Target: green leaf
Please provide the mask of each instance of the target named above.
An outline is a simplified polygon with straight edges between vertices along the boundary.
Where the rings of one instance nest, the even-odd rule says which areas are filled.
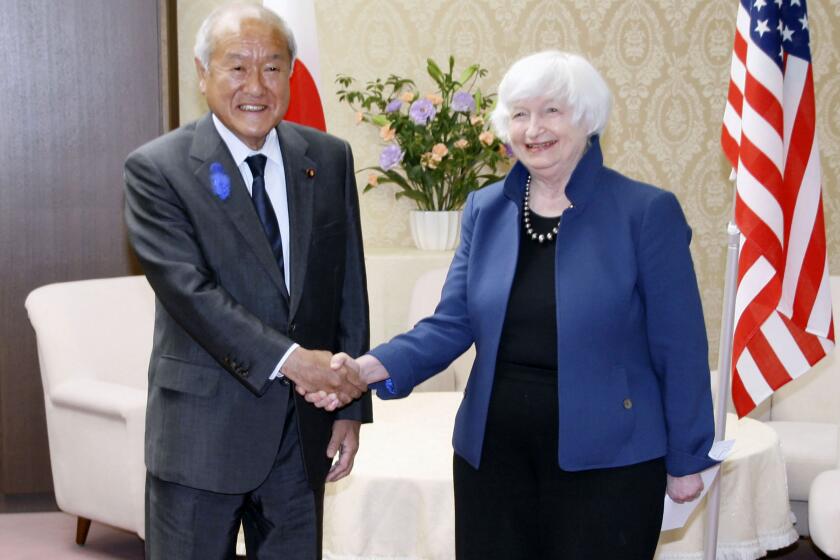
[[[476,64],[473,64],[465,69],[462,73],[459,79],[459,83],[462,85],[467,83],[475,74],[480,67]]]
[[[404,177],[395,171],[391,170],[383,171],[388,180],[400,186],[404,189],[411,190],[411,187]]]
[[[443,73],[438,65],[430,58],[427,61],[427,71],[428,73],[438,85],[442,87],[444,83],[444,78]]]
[[[396,198],[406,197],[412,200],[419,202],[426,202],[428,197],[421,192],[418,191],[404,190],[395,194]]]
[[[379,114],[377,115],[373,115],[369,117],[369,121],[375,125],[381,127],[391,123],[386,115]]]

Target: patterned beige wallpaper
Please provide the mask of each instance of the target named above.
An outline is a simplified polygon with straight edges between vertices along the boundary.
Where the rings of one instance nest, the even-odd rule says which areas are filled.
[[[379,141],[375,130],[354,124],[353,112],[336,101],[334,79],[336,73],[348,73],[363,81],[392,72],[421,78],[427,56],[442,60],[451,53],[462,63],[479,62],[490,70],[483,89],[493,90],[508,64],[526,53],[551,47],[583,53],[602,71],[615,96],[614,112],[604,137],[606,163],[628,175],[674,191],[680,199],[695,233],[692,250],[700,281],[710,340],[710,355],[714,366],[721,313],[726,224],[731,211],[732,195],[726,163],[719,146],[720,125],[727,85],[737,0],[337,0],[316,0],[325,109],[329,131],[352,142],[358,169],[376,163]],[[825,209],[831,269],[840,275],[840,0],[811,0],[809,8],[822,159]],[[365,243],[372,247],[411,246],[407,214],[410,204],[393,200],[393,191],[386,186],[361,197]],[[178,14],[181,45],[181,116],[185,122],[205,111],[195,87],[190,52],[195,29],[202,18],[220,0],[180,0]]]

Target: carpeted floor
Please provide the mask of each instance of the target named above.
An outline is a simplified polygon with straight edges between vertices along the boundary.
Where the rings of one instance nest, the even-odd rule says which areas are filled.
[[[42,560],[49,559],[72,560],[114,559],[129,560],[140,560],[144,558],[143,543],[137,535],[118,530],[99,523],[92,523],[85,547],[77,546],[74,542],[76,526],[76,518],[60,512],[43,512],[41,513],[13,513],[0,515],[0,558],[7,560]]]
[[[140,560],[144,558],[142,541],[136,535],[112,528],[97,522],[92,523],[86,545],[82,547],[75,545],[74,540],[76,523],[75,517],[59,512],[0,513],[0,559],[7,560],[103,560],[107,559]],[[808,539],[802,539],[787,549],[771,553],[768,558],[788,560],[823,560],[828,558],[816,551]]]

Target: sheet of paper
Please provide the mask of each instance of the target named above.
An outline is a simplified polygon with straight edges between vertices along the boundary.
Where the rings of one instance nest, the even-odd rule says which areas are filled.
[[[664,508],[663,521],[661,530],[666,531],[683,527],[691,514],[701,502],[721,469],[719,464],[700,472],[704,487],[700,497],[690,502],[679,504],[675,502],[666,494]],[[725,440],[714,443],[708,455],[714,460],[722,461],[731,454],[735,440]]]

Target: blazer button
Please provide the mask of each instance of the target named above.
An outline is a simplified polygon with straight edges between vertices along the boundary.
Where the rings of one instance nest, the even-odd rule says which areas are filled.
[[[292,322],[289,328],[289,334],[295,334],[297,330],[297,326],[296,323]]]
[[[633,404],[631,399],[627,398],[625,400],[624,398],[623,404],[624,408],[628,410],[632,408]]]

